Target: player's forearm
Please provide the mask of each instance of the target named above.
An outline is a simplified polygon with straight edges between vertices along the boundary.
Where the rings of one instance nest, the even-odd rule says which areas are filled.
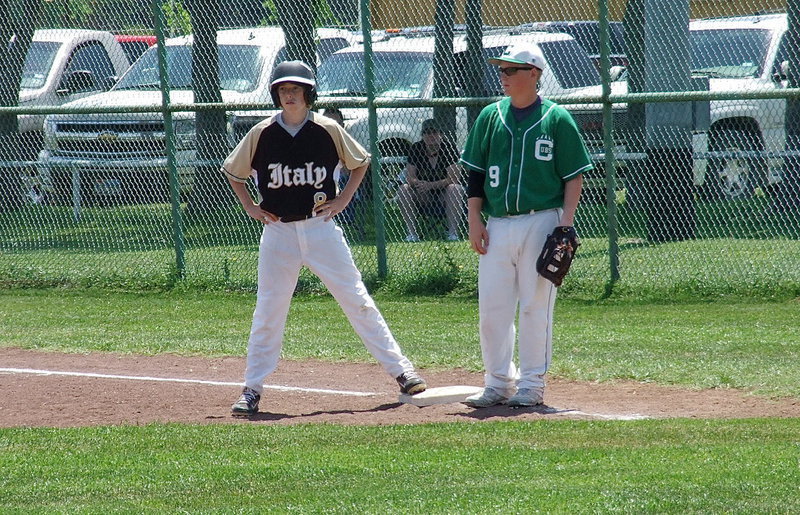
[[[569,181],[565,184],[563,212],[560,223],[563,226],[570,226],[574,225],[574,218],[580,198],[582,187],[583,179],[581,175]]]
[[[254,204],[253,200],[248,191],[245,183],[239,182],[228,178],[231,187],[242,206],[246,208]]]
[[[486,254],[488,250],[489,240],[489,234],[485,225],[484,225],[481,213],[482,207],[484,201],[483,197],[469,197],[467,201],[468,209],[468,238],[472,249],[480,255]]]
[[[468,215],[468,222],[471,227],[474,224],[483,224],[482,213],[482,207],[484,199],[481,197],[471,197],[467,199]]]
[[[339,196],[344,198],[350,201],[355,194],[357,190],[364,178],[369,165],[366,165],[350,171],[347,183],[339,194]]]

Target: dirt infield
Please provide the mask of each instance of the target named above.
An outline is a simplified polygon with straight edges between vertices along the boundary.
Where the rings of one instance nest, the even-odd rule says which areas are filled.
[[[399,403],[397,386],[376,364],[341,364],[282,361],[277,371],[269,377],[257,416],[236,420],[228,411],[240,391],[245,358],[210,359],[170,355],[138,356],[112,354],[67,354],[0,348],[0,427],[71,427],[126,424],[139,425],[153,422],[270,424],[326,423],[368,425],[413,424],[430,422],[476,422],[484,420],[534,420],[564,418],[589,419],[618,419],[686,417],[698,418],[800,417],[800,399],[771,400],[734,390],[692,390],[628,382],[604,383],[573,382],[550,378],[543,407],[513,410],[504,406],[475,410],[456,403],[421,408]],[[422,370],[430,386],[482,385],[482,375],[461,370],[437,372]],[[314,389],[367,393],[371,395],[341,394]]]

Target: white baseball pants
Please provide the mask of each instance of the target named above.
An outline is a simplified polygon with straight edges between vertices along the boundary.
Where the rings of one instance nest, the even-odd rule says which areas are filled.
[[[249,341],[245,377],[246,386],[262,393],[265,378],[276,369],[281,351],[287,316],[301,267],[305,265],[320,278],[342,308],[354,329],[372,355],[393,378],[413,369],[413,365],[402,353],[386,323],[366,289],[341,230],[332,220],[326,222],[323,217],[288,223],[277,222],[266,224],[261,235],[258,264],[258,292]],[[328,315],[323,312],[320,317]]]
[[[553,284],[538,275],[535,265],[547,236],[558,225],[562,210],[558,208],[529,214],[489,219],[487,223],[489,242],[487,253],[479,257],[479,304],[481,349],[485,370],[485,385],[509,396],[515,392],[515,388],[544,387],[546,374],[551,361],[552,327],[556,290]],[[519,370],[513,363],[516,335],[515,321],[518,312],[519,320]]]

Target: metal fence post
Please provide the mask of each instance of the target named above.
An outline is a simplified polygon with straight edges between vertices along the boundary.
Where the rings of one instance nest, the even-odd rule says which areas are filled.
[[[176,155],[172,113],[170,109],[171,102],[166,57],[166,50],[164,44],[164,15],[162,5],[163,0],[152,0],[152,7],[155,24],[155,31],[157,39],[157,50],[160,86],[162,97],[162,113],[164,120],[165,139],[166,145],[173,233],[173,239],[176,256],[176,268],[178,277],[183,278],[185,273],[185,250],[182,213],[180,206],[180,197],[178,175],[176,164]]]
[[[600,47],[600,69],[602,81],[603,129],[603,138],[605,150],[605,167],[607,214],[607,221],[609,252],[610,279],[605,294],[610,294],[614,284],[620,277],[619,264],[618,225],[616,195],[616,162],[614,150],[613,125],[613,106],[609,98],[611,92],[610,83],[610,37],[608,0],[598,0]]]
[[[779,213],[783,216],[797,210],[800,205],[800,164],[797,156],[786,156],[783,161],[783,178],[775,188],[775,192],[772,196],[770,210]],[[788,28],[784,38],[787,51],[787,84],[789,88],[800,88],[800,31],[800,0],[787,0],[787,18]],[[785,148],[786,152],[794,152],[800,150],[800,101],[796,97],[787,99],[784,117],[786,133]],[[778,63],[781,67],[784,63]]]
[[[368,126],[370,145],[370,151],[372,155],[371,168],[372,189],[376,236],[376,245],[378,276],[383,279],[388,275],[383,198],[382,189],[381,156],[378,140],[377,127],[377,114],[375,104],[374,77],[374,66],[371,35],[370,0],[361,0],[361,22],[364,41],[364,62],[365,84],[367,97],[368,117]]]

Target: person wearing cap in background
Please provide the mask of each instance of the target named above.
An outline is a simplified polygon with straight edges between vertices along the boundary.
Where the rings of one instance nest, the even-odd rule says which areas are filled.
[[[542,405],[547,371],[550,364],[553,315],[556,292],[555,285],[537,274],[536,262],[548,235],[558,226],[572,226],[582,190],[582,173],[594,168],[576,124],[566,109],[538,95],[538,84],[546,67],[543,55],[536,45],[509,47],[500,57],[489,59],[490,64],[497,66],[505,98],[483,109],[470,130],[460,162],[468,171],[467,186],[469,239],[472,249],[479,254],[479,292],[480,342],[485,371],[483,392],[465,399],[464,404],[478,409],[505,403],[512,407]],[[514,363],[517,310],[519,368]]]
[[[423,122],[421,132],[421,140],[412,144],[409,150],[406,168],[406,183],[399,188],[397,198],[400,210],[407,227],[406,241],[415,242],[420,240],[417,223],[420,212],[429,213],[439,212],[443,207],[447,222],[447,240],[454,241],[459,239],[459,227],[463,224],[465,200],[465,189],[460,182],[459,153],[455,145],[444,137],[434,119],[428,119]]]
[[[230,410],[234,416],[248,416],[257,414],[265,378],[276,369],[281,351],[286,320],[301,268],[305,266],[319,277],[337,301],[367,349],[399,384],[401,392],[413,395],[426,390],[426,384],[402,352],[366,288],[341,230],[333,220],[351,201],[364,176],[371,157],[334,119],[309,111],[316,97],[316,80],[313,70],[302,61],[286,61],[277,65],[273,71],[270,92],[279,113],[255,125],[225,160],[221,169],[248,216],[263,224],[259,250],[257,299],[249,338],[244,389]],[[336,171],[340,164],[351,171],[345,187],[338,191]],[[253,177],[261,198],[254,203],[246,184]],[[328,317],[327,313],[319,312],[319,318]],[[336,386],[351,388],[351,384]]]

